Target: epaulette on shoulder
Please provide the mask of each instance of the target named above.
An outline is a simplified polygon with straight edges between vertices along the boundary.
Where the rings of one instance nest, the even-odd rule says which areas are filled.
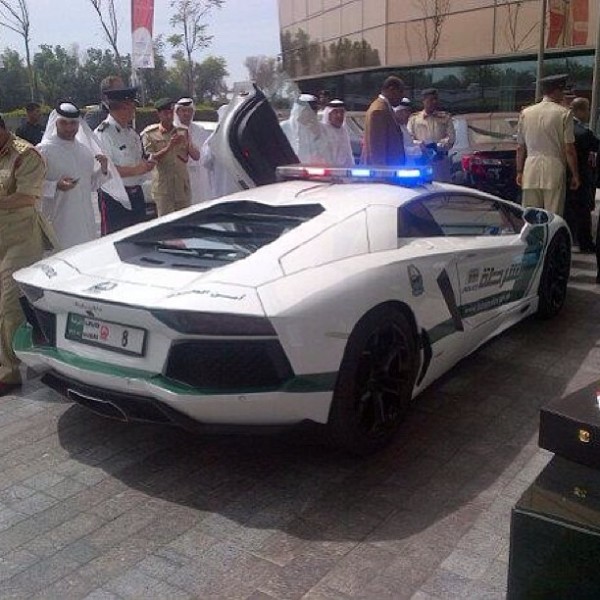
[[[97,127],[97,131],[102,132],[104,132],[109,126],[110,128],[110,124],[106,119],[105,121],[101,122],[99,126]]]
[[[149,125],[141,132],[141,136],[142,135],[145,133],[147,133],[156,130],[160,127],[160,123],[156,123]]]
[[[443,118],[447,118],[447,119],[451,118],[451,114],[449,112],[445,111],[437,111],[435,115]]]
[[[21,154],[25,153],[28,150],[33,150],[37,152],[32,144],[25,140],[21,138],[14,136],[13,146],[18,153]]]

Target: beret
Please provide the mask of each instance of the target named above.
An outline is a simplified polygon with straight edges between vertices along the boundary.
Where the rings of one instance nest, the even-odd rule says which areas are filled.
[[[154,107],[159,111],[172,108],[174,103],[172,99],[168,98],[162,98],[154,102]]]

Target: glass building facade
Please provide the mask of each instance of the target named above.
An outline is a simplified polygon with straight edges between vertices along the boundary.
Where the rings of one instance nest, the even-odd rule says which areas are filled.
[[[437,87],[444,107],[452,112],[513,111],[534,100],[537,53],[539,42],[542,0],[278,0],[281,31],[281,59],[284,69],[305,93],[325,89],[342,98],[355,110],[364,110],[377,93],[384,78],[392,73],[405,80],[407,96],[419,98],[422,88]],[[546,21],[544,74],[569,73],[577,95],[588,96],[591,92],[596,26],[600,0],[549,0]]]

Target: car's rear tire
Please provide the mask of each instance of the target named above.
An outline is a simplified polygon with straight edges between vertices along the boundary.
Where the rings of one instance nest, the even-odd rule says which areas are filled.
[[[537,314],[541,319],[548,319],[557,315],[563,307],[566,298],[571,262],[571,246],[569,234],[562,228],[555,235],[548,247],[538,290],[539,302]]]
[[[328,424],[330,436],[335,445],[357,455],[368,455],[381,449],[391,441],[404,418],[411,399],[418,366],[417,340],[414,329],[401,309],[383,304],[366,314],[356,326],[348,341],[336,383]]]

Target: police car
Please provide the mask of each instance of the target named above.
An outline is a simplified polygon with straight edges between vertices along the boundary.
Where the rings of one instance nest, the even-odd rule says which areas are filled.
[[[73,400],[101,414],[118,419],[180,425],[186,427],[290,425],[308,421],[325,425],[336,444],[362,455],[379,449],[392,439],[413,399],[439,376],[486,341],[530,315],[550,318],[559,312],[565,300],[570,267],[570,235],[562,218],[538,209],[526,209],[473,189],[431,182],[428,168],[327,167],[277,164],[295,159],[263,94],[250,86],[240,89],[220,125],[213,150],[226,160],[242,191],[56,254],[14,275],[25,295],[26,322],[13,340],[17,355],[29,366],[45,372],[44,381]]]

